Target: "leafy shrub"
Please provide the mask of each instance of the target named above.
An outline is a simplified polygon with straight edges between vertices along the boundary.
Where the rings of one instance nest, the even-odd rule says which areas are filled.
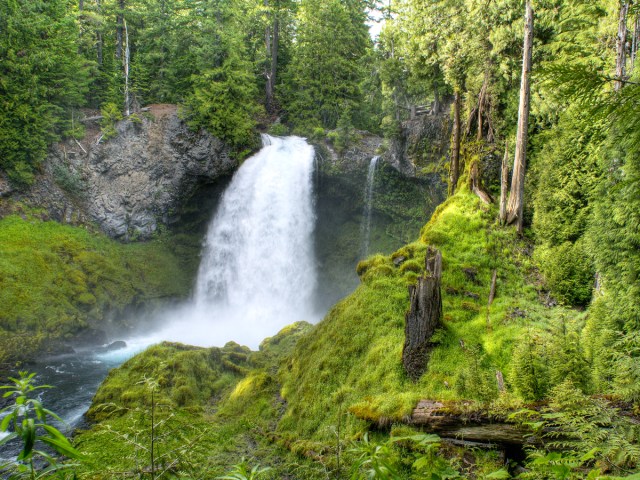
[[[116,136],[117,136],[116,123],[123,119],[123,115],[118,105],[110,102],[103,105],[101,109],[102,120],[101,121],[103,140],[107,140]]]
[[[565,242],[555,247],[547,247],[541,246],[536,249],[536,256],[548,287],[557,298],[565,304],[585,306],[590,302],[594,283],[595,273],[592,262],[585,250],[582,242],[573,243]]]

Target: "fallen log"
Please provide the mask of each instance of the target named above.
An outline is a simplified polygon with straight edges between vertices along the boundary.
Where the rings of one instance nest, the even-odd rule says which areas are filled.
[[[473,405],[469,402],[457,403],[447,403],[425,399],[420,401],[414,410],[408,423],[428,431],[436,433],[444,439],[450,438],[465,441],[496,445],[521,445],[533,443],[526,430],[518,426],[499,419],[494,418],[481,411],[468,410]]]

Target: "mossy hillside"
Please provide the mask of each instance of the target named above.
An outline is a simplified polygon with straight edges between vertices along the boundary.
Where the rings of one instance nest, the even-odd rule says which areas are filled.
[[[3,332],[0,362],[18,358],[27,358],[44,340],[69,338],[89,326],[100,328],[108,313],[120,311],[128,306],[186,296],[191,286],[191,280],[166,237],[143,243],[121,244],[86,229],[40,220],[34,217],[10,215],[0,220],[0,328]],[[15,334],[20,338],[25,331],[32,337],[26,349],[24,344],[15,346]]]
[[[231,342],[222,348],[199,348],[166,342],[149,348],[110,373],[95,396],[89,416],[100,422],[76,437],[76,444],[86,457],[82,465],[81,478],[102,479],[129,478],[132,473],[149,466],[149,454],[139,445],[148,446],[150,438],[151,391],[153,387],[156,420],[163,422],[157,431],[158,453],[168,453],[167,458],[178,461],[173,469],[194,478],[213,478],[224,473],[243,457],[274,468],[267,478],[280,478],[294,470],[301,469],[310,474],[300,478],[322,478],[313,472],[322,467],[297,458],[287,450],[273,443],[271,435],[285,407],[279,393],[280,388],[277,373],[284,358],[288,357],[298,339],[310,331],[311,325],[299,322],[283,329],[276,336],[264,340],[259,351],[255,352]],[[139,446],[126,439],[135,439]]]
[[[495,370],[503,372],[508,390],[516,400],[519,396],[513,387],[510,360],[514,346],[529,328],[545,326],[551,314],[540,304],[537,288],[527,280],[534,272],[526,243],[518,240],[512,229],[495,227],[495,208],[487,209],[471,193],[461,191],[440,206],[422,230],[420,241],[406,246],[390,256],[377,255],[361,263],[357,268],[363,282],[354,293],[335,306],[311,334],[301,339],[282,373],[283,386],[282,394],[288,403],[288,409],[279,425],[279,432],[295,443],[297,438],[329,441],[338,422],[346,422],[349,435],[357,435],[368,427],[364,420],[381,424],[400,421],[411,413],[420,397],[446,400],[473,399],[488,402],[498,397]],[[410,382],[404,372],[400,361],[404,338],[404,318],[409,302],[407,286],[414,283],[423,267],[427,244],[439,248],[443,255],[443,294],[444,328],[437,332],[427,371],[417,383]],[[497,294],[491,309],[487,311],[491,275],[494,269],[498,271]],[[393,260],[400,257],[406,258],[398,268]]]

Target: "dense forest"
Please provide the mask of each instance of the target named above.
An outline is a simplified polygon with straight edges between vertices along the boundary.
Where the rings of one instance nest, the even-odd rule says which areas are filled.
[[[449,151],[435,166],[426,164],[428,155],[414,151],[415,174],[437,171],[448,184],[448,197],[421,229],[420,238],[392,254],[371,256],[357,265],[361,285],[316,325],[296,324],[265,340],[257,353],[236,344],[204,350],[171,343],[152,347],[112,372],[98,391],[87,417],[96,424],[73,438],[74,447],[54,431],[47,443],[64,455],[81,456],[73,474],[81,478],[217,478],[351,478],[640,478],[640,70],[635,68],[640,38],[640,6],[633,0],[405,0],[382,2],[357,0],[0,0],[0,171],[18,192],[35,184],[51,145],[64,139],[83,139],[88,117],[99,120],[103,143],[116,136],[116,122],[141,118],[149,104],[178,104],[180,117],[194,130],[203,129],[225,142],[239,160],[258,149],[259,132],[300,135],[342,153],[368,132],[383,137],[382,156],[413,121],[440,114],[448,118]],[[134,286],[119,292],[123,305],[137,294],[153,297],[168,277],[180,277],[171,294],[185,294],[184,271],[154,255],[143,258],[135,244],[110,244],[68,227],[48,225],[43,233],[13,217],[0,221],[0,289],[22,275],[9,256],[18,251],[16,235],[35,237],[30,249],[45,248],[49,238],[62,234],[75,250],[89,244],[109,260],[88,259],[100,290],[84,303],[115,295],[119,282]],[[436,277],[441,306],[416,371],[401,360],[414,285]],[[415,406],[426,400],[440,403],[435,415],[466,423],[498,424],[519,431],[517,446],[492,439],[448,441],[420,429]],[[0,324],[4,336],[27,344],[42,333],[34,319],[31,333],[13,337],[8,313],[21,302],[0,293]],[[23,435],[31,450],[17,461],[35,476],[31,453],[36,438]],[[130,272],[137,262],[151,268],[151,282]],[[1,427],[26,432],[15,417],[7,416]],[[54,304],[49,288],[33,311]],[[70,287],[63,294],[71,298],[87,292]],[[56,315],[78,316],[67,304]],[[30,394],[30,380],[23,380],[20,396]],[[368,32],[373,23],[382,27],[375,39]]]

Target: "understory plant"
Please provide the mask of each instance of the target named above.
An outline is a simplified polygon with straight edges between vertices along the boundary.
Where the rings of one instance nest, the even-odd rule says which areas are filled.
[[[43,406],[39,399],[34,398],[39,390],[52,388],[48,385],[34,385],[35,374],[20,370],[18,378],[10,377],[11,385],[0,386],[5,391],[3,398],[14,397],[14,403],[0,411],[0,416],[5,415],[0,424],[0,432],[7,433],[0,441],[0,446],[15,440],[22,442],[22,447],[16,458],[0,466],[0,471],[10,471],[10,478],[17,478],[38,479],[47,477],[54,473],[73,468],[74,464],[60,462],[55,453],[70,459],[80,459],[80,454],[60,431],[48,422],[50,418],[63,422],[60,417]],[[40,464],[45,465],[40,469]]]

